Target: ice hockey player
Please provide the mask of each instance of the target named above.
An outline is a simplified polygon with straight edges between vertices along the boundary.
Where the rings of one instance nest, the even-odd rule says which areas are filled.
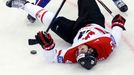
[[[116,8],[119,8],[120,11],[125,12],[128,10],[128,6],[121,0],[113,0],[114,4],[118,7]]]
[[[55,49],[55,43],[51,36],[48,32],[39,31],[35,37],[36,39],[44,50],[46,52],[47,52],[48,57],[46,57],[49,61],[53,62],[62,63],[77,63],[81,65],[83,67],[89,70],[95,66],[97,62],[102,60],[107,59],[107,58],[113,50],[114,48],[118,46],[120,38],[122,33],[125,29],[124,25],[125,23],[125,19],[120,15],[119,14],[114,17],[112,21],[111,31],[110,32],[106,31],[104,23],[105,21],[105,19],[98,6],[95,0],[78,0],[78,17],[76,21],[67,19],[67,18],[60,16],[62,17],[57,17],[55,21],[54,20],[53,25],[51,28],[52,32],[53,31],[64,40],[69,43],[73,45],[72,46],[66,49]],[[42,23],[50,23],[54,15],[50,12],[49,11],[38,6],[32,4],[27,1],[23,0],[11,0],[8,2],[11,2],[9,6],[19,8],[21,8],[27,12],[35,18],[39,19]]]

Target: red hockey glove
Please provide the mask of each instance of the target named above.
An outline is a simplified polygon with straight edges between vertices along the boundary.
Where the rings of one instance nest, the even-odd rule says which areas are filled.
[[[124,26],[126,20],[124,19],[126,18],[124,18],[120,15],[119,14],[115,16],[112,21],[112,28],[115,26],[119,26],[120,27],[124,30],[126,30]]]
[[[49,51],[50,50],[54,48],[55,46],[55,44],[50,34],[46,32],[41,31],[36,34],[38,35],[35,35],[36,40],[38,41],[42,48]]]

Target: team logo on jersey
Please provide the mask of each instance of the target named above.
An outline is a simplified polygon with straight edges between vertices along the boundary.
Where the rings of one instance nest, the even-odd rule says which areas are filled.
[[[63,57],[61,56],[57,56],[57,59],[58,63],[64,63]]]

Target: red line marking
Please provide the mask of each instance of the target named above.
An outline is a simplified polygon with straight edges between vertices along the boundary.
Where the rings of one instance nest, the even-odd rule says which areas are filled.
[[[122,38],[125,43],[133,50],[134,50],[134,47],[131,42],[127,39],[125,35],[122,35],[123,38]]]

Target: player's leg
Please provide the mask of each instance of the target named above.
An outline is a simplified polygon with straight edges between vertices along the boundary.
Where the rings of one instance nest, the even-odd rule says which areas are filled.
[[[64,17],[60,17],[56,18],[56,19],[53,24],[51,28],[52,31],[54,32],[65,41],[71,44],[73,43],[73,38],[75,37],[72,37],[73,28],[75,21],[70,20]]]
[[[31,3],[38,6],[39,6],[43,8],[51,1],[49,0],[36,0],[36,2],[35,3]],[[33,23],[37,20],[29,14],[28,13],[27,19],[32,23]]]
[[[49,25],[54,16],[54,14],[50,13],[52,12],[47,11],[44,9],[38,6],[34,5],[30,3],[27,3],[26,0],[19,0],[21,1],[17,0],[9,0],[9,2],[7,3],[9,7],[23,8],[23,10],[24,10],[31,15],[32,15],[32,17],[36,18],[40,21],[45,24],[47,23],[47,25]],[[63,17],[58,17],[54,22],[52,28],[51,27],[52,31],[53,31],[58,35],[64,40],[70,43],[74,42],[73,41],[72,36],[71,38],[72,34],[71,36],[72,33],[73,25],[75,21],[72,21],[67,19]],[[22,2],[23,1],[25,2]]]
[[[54,13],[47,11],[49,10],[43,9],[43,8],[32,4],[25,0],[10,0],[8,1],[7,2],[7,6],[13,8],[20,8],[27,12],[28,13],[33,17],[37,19],[41,22],[46,25],[49,25],[50,24],[52,19],[53,19],[54,15]]]
[[[96,0],[78,0],[78,11],[79,13],[78,14],[79,18],[77,19],[81,18],[80,19],[82,18],[82,21],[92,23],[96,23],[102,26],[102,27],[106,27],[104,25],[105,21],[104,23],[105,19],[98,6],[96,2]]]
[[[68,42],[71,43],[73,43],[73,40],[77,33],[79,29],[85,26],[86,24],[91,23],[95,23],[101,25],[103,28],[104,26],[104,17],[100,11],[100,10],[95,1],[96,0],[78,0],[78,16],[79,16],[77,20],[78,21],[72,21],[67,19],[63,17],[56,18],[58,19],[56,20],[55,21],[55,22],[52,28],[51,29],[63,39]]]
[[[74,32],[73,31],[73,35],[76,35],[79,29],[85,26],[90,23],[95,23],[103,27],[105,27],[104,22],[105,24],[105,19],[98,6],[95,0],[78,0],[78,16],[79,16],[73,28]]]

